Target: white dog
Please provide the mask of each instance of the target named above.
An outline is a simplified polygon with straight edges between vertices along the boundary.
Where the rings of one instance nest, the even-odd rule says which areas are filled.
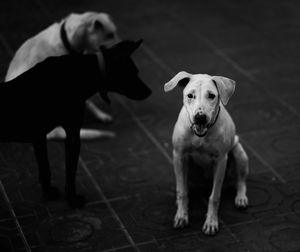
[[[108,47],[113,45],[119,41],[115,24],[114,24],[109,15],[105,13],[87,12],[81,14],[71,14],[58,23],[55,23],[33,37],[24,42],[15,54],[9,66],[5,79],[6,82],[18,76],[46,58],[50,56],[58,56],[75,53],[96,53],[102,45]],[[113,118],[108,114],[98,109],[94,103],[91,100],[86,103],[89,110],[94,114],[96,118],[102,121],[110,122]],[[105,136],[109,137],[114,136],[114,132],[106,131],[85,130],[80,133],[85,138],[92,138],[96,136]],[[64,138],[65,134],[62,128],[58,128],[54,131],[48,134],[48,138]]]
[[[177,207],[177,211],[174,221],[174,227],[183,227],[188,224],[188,193],[187,174],[188,170],[186,158],[192,157],[195,161],[209,169],[214,169],[214,174],[213,185],[211,194],[209,198],[207,215],[202,231],[208,235],[214,235],[218,230],[218,211],[222,186],[228,159],[228,154],[233,157],[237,173],[237,193],[234,204],[238,207],[245,208],[248,204],[248,199],[246,195],[246,179],[249,171],[248,164],[248,157],[242,146],[236,133],[235,126],[230,116],[224,106],[227,104],[235,89],[235,83],[233,80],[219,76],[212,76],[204,74],[197,74],[193,75],[183,71],[179,73],[167,83],[163,86],[166,93],[178,85],[186,85],[183,91],[183,106],[181,110],[173,132],[172,143],[173,141],[173,160],[176,179]]]

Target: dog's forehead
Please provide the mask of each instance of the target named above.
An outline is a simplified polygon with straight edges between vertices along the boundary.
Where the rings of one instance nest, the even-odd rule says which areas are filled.
[[[188,92],[192,90],[199,91],[203,90],[203,88],[209,90],[213,90],[217,91],[217,90],[212,80],[212,78],[210,75],[204,74],[194,74],[196,75],[192,75],[188,84],[185,88],[185,92]]]
[[[113,22],[110,16],[106,13],[99,13],[93,17],[95,18],[93,19],[100,21],[107,30],[114,32],[116,31],[116,27]]]

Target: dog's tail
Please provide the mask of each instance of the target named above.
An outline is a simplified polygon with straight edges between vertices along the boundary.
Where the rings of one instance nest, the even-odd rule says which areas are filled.
[[[83,140],[95,140],[100,139],[113,138],[116,136],[115,132],[102,130],[92,129],[81,129],[80,132],[80,139]],[[56,129],[48,134],[47,137],[48,140],[57,140],[57,141],[66,139],[66,132],[61,128],[57,129]]]

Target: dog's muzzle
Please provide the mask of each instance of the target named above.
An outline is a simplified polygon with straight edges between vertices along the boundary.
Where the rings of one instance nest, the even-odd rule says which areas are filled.
[[[194,117],[193,124],[192,122],[191,128],[196,135],[200,137],[202,137],[206,135],[208,130],[208,119],[206,115],[204,114],[197,113]]]
[[[202,137],[206,135],[208,131],[217,121],[220,113],[221,107],[219,106],[215,117],[214,120],[210,121],[208,121],[208,117],[205,114],[199,113],[196,114],[192,123],[191,121],[191,128],[195,134],[196,135],[200,137]]]

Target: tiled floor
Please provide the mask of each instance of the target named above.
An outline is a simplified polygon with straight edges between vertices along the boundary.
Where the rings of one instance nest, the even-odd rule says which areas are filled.
[[[119,136],[115,139],[83,143],[81,152],[78,187],[88,198],[88,205],[83,210],[71,210],[64,201],[46,202],[42,200],[37,182],[37,171],[31,146],[26,144],[0,143],[0,178],[2,186],[0,197],[0,251],[63,251],[257,251],[300,251],[300,77],[299,72],[300,58],[299,1],[258,1],[216,0],[204,1],[156,0],[152,1],[140,0],[88,0],[2,0],[0,4],[0,78],[3,78],[10,59],[21,42],[70,12],[105,11],[112,15],[123,38],[144,39],[143,47],[135,55],[142,77],[152,87],[153,95],[148,100],[137,103],[115,96],[111,108],[106,107],[115,117],[114,123],[108,126],[92,124],[96,127],[114,129]],[[194,73],[207,73],[227,76],[237,81],[237,90],[228,106],[250,158],[251,172],[248,184],[250,207],[245,211],[237,211],[233,205],[234,191],[229,182],[225,183],[220,208],[221,230],[215,237],[207,237],[201,233],[206,207],[206,202],[210,187],[197,175],[191,183],[191,225],[183,230],[173,230],[172,219],[175,212],[175,184],[171,161],[171,132],[181,105],[181,94],[179,90],[167,94],[163,93],[163,84],[181,69]],[[55,183],[62,191],[64,178],[63,144],[50,142],[49,149]]]

